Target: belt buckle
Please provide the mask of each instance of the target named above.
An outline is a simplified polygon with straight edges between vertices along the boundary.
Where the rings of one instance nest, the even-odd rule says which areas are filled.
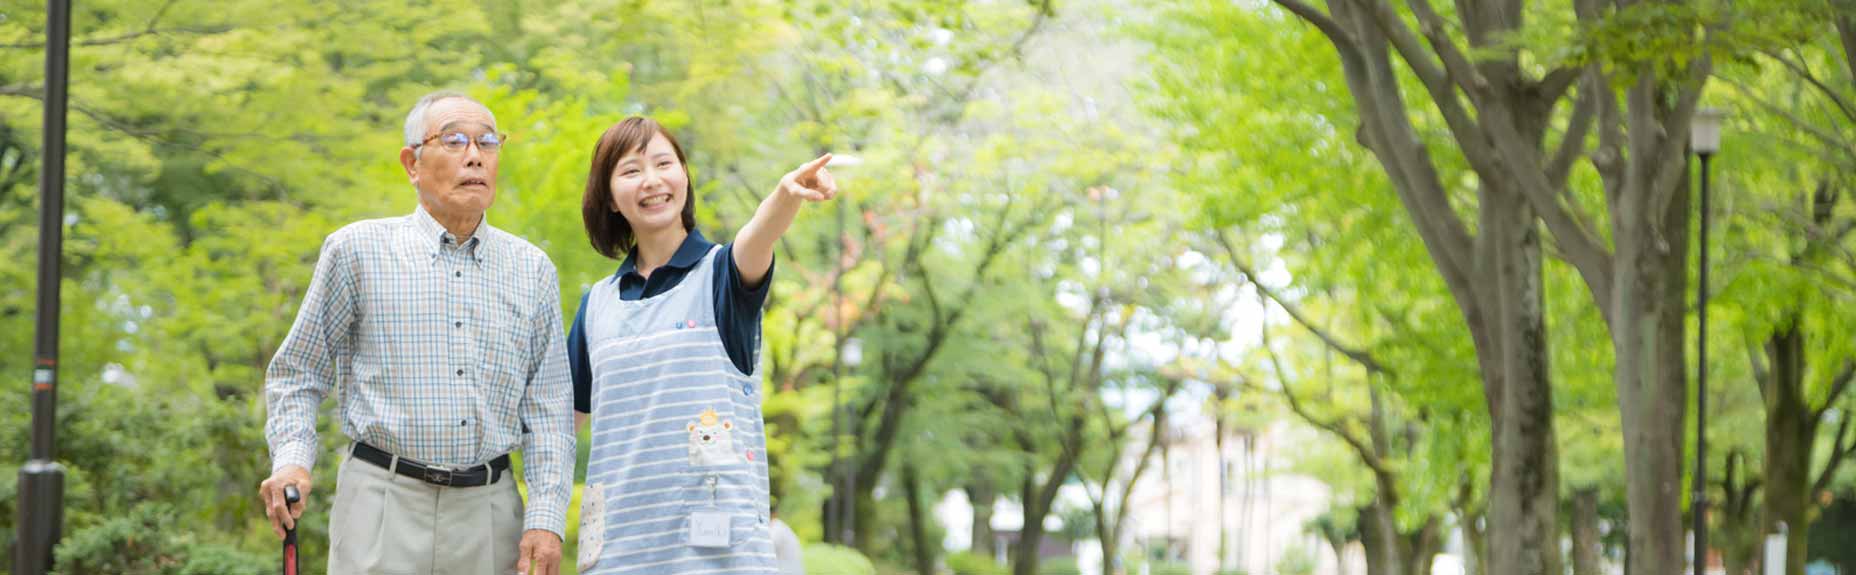
[[[449,486],[452,482],[452,471],[443,467],[433,466],[428,466],[424,471],[424,478],[427,482],[435,484]]]

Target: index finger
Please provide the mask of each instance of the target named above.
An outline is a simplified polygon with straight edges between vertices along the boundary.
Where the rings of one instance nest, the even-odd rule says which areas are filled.
[[[796,172],[801,176],[808,177],[814,174],[828,163],[832,157],[832,153],[825,153],[824,155],[801,166]]]

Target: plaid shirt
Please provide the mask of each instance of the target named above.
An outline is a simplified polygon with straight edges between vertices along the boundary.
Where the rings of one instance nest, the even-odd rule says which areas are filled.
[[[484,223],[462,245],[421,207],[409,216],[353,223],[328,236],[292,329],[273,358],[266,375],[267,434],[274,470],[290,464],[312,470],[318,451],[316,419],[320,402],[341,383],[339,401],[342,432],[349,438],[422,463],[459,467],[475,466],[521,447],[529,496],[524,528],[548,530],[563,536],[575,460],[571,387],[567,370],[556,268],[540,248]]]

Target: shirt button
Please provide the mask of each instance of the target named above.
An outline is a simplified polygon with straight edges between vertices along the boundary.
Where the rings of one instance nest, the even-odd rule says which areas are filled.
[[[456,327],[461,328],[462,324],[461,320],[454,323],[454,327]]]
[[[458,271],[454,272],[454,277],[460,277],[461,279],[461,271]]]
[[[455,372],[459,376],[463,376],[464,374],[464,370],[460,369]]]
[[[464,420],[460,420],[460,426],[468,426],[468,419]]]

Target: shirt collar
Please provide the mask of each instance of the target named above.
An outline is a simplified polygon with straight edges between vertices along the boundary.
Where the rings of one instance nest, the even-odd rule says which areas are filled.
[[[699,231],[692,229],[664,267],[686,270],[695,266],[702,258],[715,244],[707,240]],[[635,246],[620,266],[615,275],[621,278],[637,272],[637,250]]]
[[[411,220],[422,243],[428,243],[434,253],[445,246],[457,244],[457,237],[442,226],[422,205],[417,205]],[[477,228],[464,247],[469,249],[481,247],[492,230],[485,215],[480,221]]]

